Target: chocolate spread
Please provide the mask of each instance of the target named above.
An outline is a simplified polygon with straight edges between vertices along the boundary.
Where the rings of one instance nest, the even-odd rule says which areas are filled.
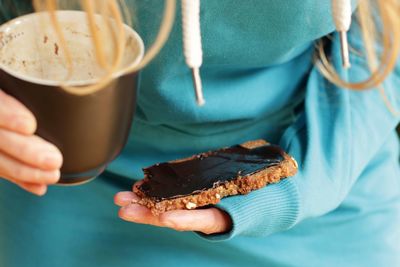
[[[251,149],[250,150],[239,145],[231,147],[197,155],[191,159],[178,162],[170,162],[157,164],[145,169],[144,172],[148,180],[138,188],[149,197],[151,197],[158,201],[180,197],[198,193],[205,190],[217,187],[225,182],[233,180],[237,178],[254,174],[269,167],[277,165],[284,160],[284,152],[280,147],[272,145],[266,145]]]

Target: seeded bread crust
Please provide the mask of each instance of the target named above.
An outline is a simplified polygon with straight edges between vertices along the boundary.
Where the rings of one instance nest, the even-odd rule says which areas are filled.
[[[155,216],[167,211],[181,209],[193,209],[204,206],[216,204],[223,198],[229,196],[241,194],[242,195],[247,194],[251,191],[259,189],[269,184],[276,183],[285,178],[296,174],[298,166],[296,161],[292,157],[285,153],[284,156],[284,160],[278,165],[267,168],[252,175],[244,176],[243,177],[239,176],[235,179],[227,182],[214,188],[211,188],[192,195],[158,201],[154,198],[148,197],[138,187],[134,187],[134,192],[141,198],[136,203],[148,207]],[[254,140],[242,144],[240,145],[246,148],[251,149],[268,144],[265,140]],[[188,158],[172,161],[170,161],[175,163],[190,160],[196,157],[196,155]],[[143,183],[149,180],[145,177]]]

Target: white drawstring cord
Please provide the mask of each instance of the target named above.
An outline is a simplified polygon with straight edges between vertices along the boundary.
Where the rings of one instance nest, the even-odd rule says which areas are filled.
[[[341,49],[342,64],[344,68],[348,68],[351,66],[349,56],[349,50],[347,36],[347,32],[350,30],[352,12],[351,7],[351,0],[332,0],[332,7],[333,17],[335,25],[337,32],[339,32]]]
[[[183,43],[183,50],[186,63],[192,71],[192,75],[195,92],[196,96],[197,103],[200,107],[205,104],[202,88],[202,84],[199,70],[202,64],[203,58],[202,45],[200,25],[200,0],[182,0],[182,21]]]

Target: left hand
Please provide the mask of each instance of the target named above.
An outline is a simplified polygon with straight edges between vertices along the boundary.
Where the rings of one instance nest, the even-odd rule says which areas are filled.
[[[192,210],[174,210],[163,213],[158,216],[154,216],[148,208],[138,204],[132,203],[139,198],[137,195],[130,191],[128,192],[121,192],[116,195],[114,199],[115,204],[122,207],[119,211],[119,217],[127,221],[138,223],[171,228],[178,231],[194,231],[201,232],[205,234],[215,234],[227,232],[232,228],[232,221],[229,215],[225,212],[216,208],[211,208]]]

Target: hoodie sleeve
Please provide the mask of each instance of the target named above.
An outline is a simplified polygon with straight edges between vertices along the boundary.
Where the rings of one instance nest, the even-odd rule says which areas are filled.
[[[273,233],[289,229],[304,219],[323,215],[333,210],[340,205],[362,172],[366,168],[385,141],[394,131],[400,120],[400,117],[392,112],[377,89],[360,92],[339,88],[325,80],[315,67],[309,76],[303,110],[299,115],[295,123],[289,127],[281,138],[280,145],[299,162],[299,170],[296,176],[253,192],[246,196],[239,196],[223,199],[218,207],[230,214],[233,222],[233,227],[231,231],[225,234],[202,236],[210,240],[226,240],[236,236],[267,236]],[[386,79],[384,86],[385,94],[390,102],[391,107],[400,113],[400,64],[398,64],[392,75]],[[341,75],[351,77],[358,81],[369,76],[365,60],[352,54],[352,67],[346,74],[343,70]],[[340,62],[339,43],[334,41],[331,48],[334,62]],[[361,42],[357,35],[350,34],[350,44],[358,50],[361,46]],[[341,69],[337,64],[336,69]]]

